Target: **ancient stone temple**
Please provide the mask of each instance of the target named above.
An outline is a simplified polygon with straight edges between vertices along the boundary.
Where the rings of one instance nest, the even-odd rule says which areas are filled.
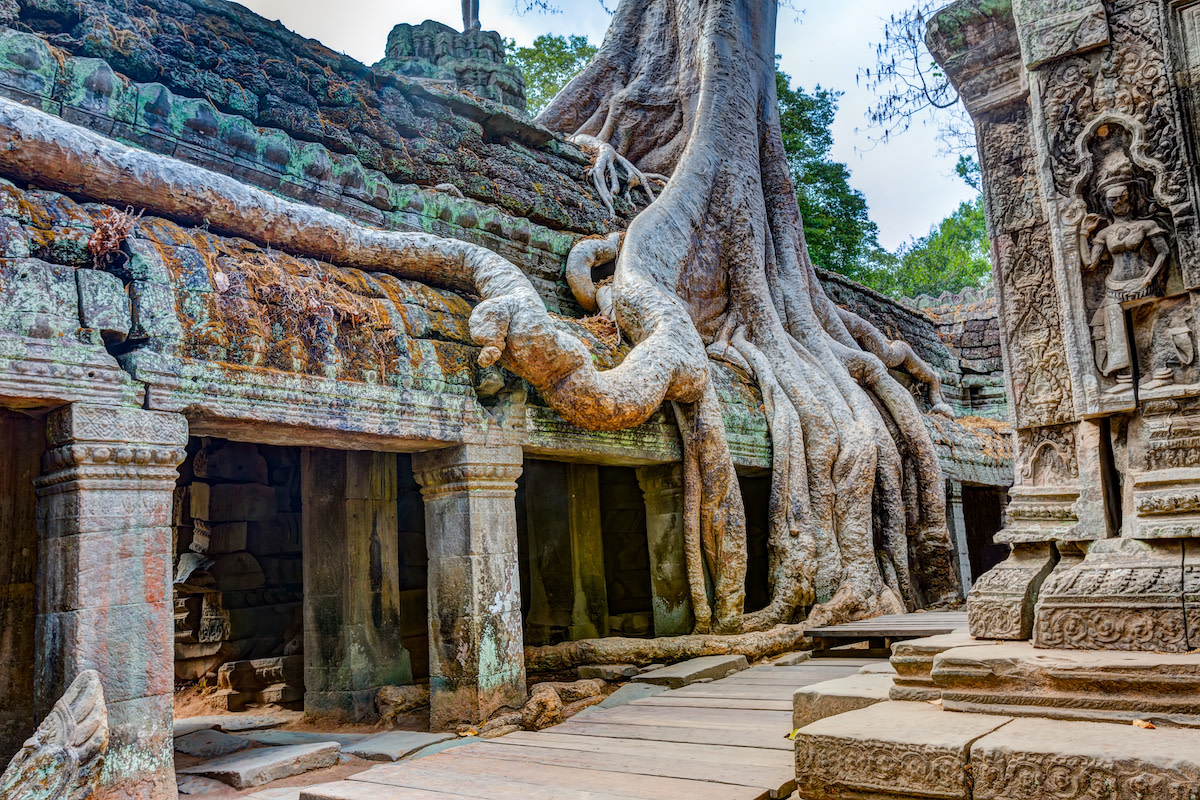
[[[969,631],[896,645],[889,702],[811,724],[796,738],[801,793],[819,797],[897,796],[999,798],[1195,798],[1200,781],[1200,658],[1200,566],[1200,480],[1198,319],[1193,311],[1200,274],[1197,221],[1197,26],[1200,4],[1159,0],[959,0],[932,17],[926,42],[960,93],[977,127],[1014,437],[1016,474],[1005,528],[994,539],[1011,546],[1011,556],[977,581],[968,599]],[[833,760],[849,750],[861,756],[849,770]],[[888,782],[884,765],[902,763],[906,766]]]
[[[175,683],[214,682],[228,710],[272,702],[341,721],[374,721],[380,687],[428,685],[434,728],[477,722],[527,701],[525,648],[619,635],[642,640],[691,634],[695,618],[685,563],[682,440],[669,407],[628,430],[595,433],[565,422],[530,385],[487,358],[469,319],[481,302],[455,258],[413,260],[405,279],[388,271],[366,231],[420,233],[503,257],[601,369],[622,363],[630,344],[607,318],[588,317],[564,269],[575,244],[623,230],[648,201],[627,191],[606,202],[589,175],[595,155],[526,117],[520,75],[505,65],[497,34],[426,24],[395,29],[382,62],[369,68],[222,0],[21,0],[0,5],[0,437],[0,763],[16,752],[76,678],[94,669],[107,704],[107,751],[99,774],[100,797],[174,798],[171,734]],[[1079,156],[1088,165],[1059,201],[1079,216],[1070,241],[1082,266],[1068,268],[1066,229],[1049,228],[1036,177],[1016,179],[1030,235],[1013,264],[1056,241],[1056,263],[1077,282],[1078,321],[1065,310],[1076,294],[1031,275],[1000,293],[898,303],[826,272],[820,278],[836,304],[912,347],[904,364],[924,364],[940,397],[901,368],[892,372],[917,398],[941,465],[958,580],[965,588],[1008,552],[994,536],[1012,477],[996,308],[1004,315],[1022,452],[1013,557],[1029,595],[1057,558],[1052,541],[1098,538],[1132,525],[1139,535],[1079,563],[1080,576],[1102,563],[1143,571],[1182,562],[1188,510],[1185,483],[1187,387],[1196,382],[1188,310],[1189,174],[1176,136],[1185,117],[1163,99],[1087,129]],[[746,611],[768,605],[772,546],[767,537],[772,450],[763,395],[744,369],[718,362],[714,379],[746,515]],[[1137,599],[1163,648],[1182,647],[1188,635],[1164,574],[1161,593]],[[1001,163],[1020,165],[1034,138],[1011,122]],[[1065,551],[1056,603],[1074,614],[1081,602],[1064,570],[1083,548]],[[239,235],[251,202],[277,209],[268,229]],[[603,297],[611,256],[589,272]],[[1046,639],[1076,629],[1066,622],[1038,634]],[[1010,328],[1016,318],[1029,323],[1018,346]],[[1035,307],[1016,292],[1051,293]],[[977,597],[998,598],[1001,589],[985,583]]]

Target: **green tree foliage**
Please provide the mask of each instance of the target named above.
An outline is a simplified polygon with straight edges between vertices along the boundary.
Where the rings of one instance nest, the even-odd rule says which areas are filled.
[[[782,135],[795,185],[809,251],[815,264],[868,285],[876,284],[894,261],[893,257],[881,249],[877,241],[878,228],[870,218],[868,206],[864,196],[849,185],[850,172],[846,165],[832,160],[833,135],[831,130],[841,93],[818,87],[811,94],[800,88],[793,89],[788,75],[777,71],[776,77]]]
[[[521,69],[525,79],[528,112],[534,117],[591,59],[597,51],[597,47],[591,45],[585,36],[574,35],[567,37],[549,34],[537,36],[531,47],[518,47],[512,39],[506,41],[507,61]]]
[[[991,265],[982,194],[972,201],[964,201],[954,213],[932,228],[929,234],[902,247],[898,254],[899,263],[891,277],[890,293],[911,297],[922,294],[937,295],[945,291],[958,291],[964,288],[982,286],[991,279]]]

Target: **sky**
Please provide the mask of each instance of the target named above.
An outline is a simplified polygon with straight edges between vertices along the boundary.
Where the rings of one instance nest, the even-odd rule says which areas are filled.
[[[793,84],[810,90],[816,85],[844,92],[834,127],[834,159],[846,163],[852,172],[851,185],[864,193],[880,232],[880,244],[892,250],[913,237],[920,237],[974,194],[954,173],[956,157],[945,153],[932,126],[914,125],[909,131],[883,144],[865,117],[875,98],[856,79],[861,68],[874,65],[874,43],[880,41],[885,18],[911,4],[912,0],[794,0],[800,12],[780,9],[776,49],[782,57],[781,68],[793,78]],[[431,18],[461,29],[461,8],[458,0],[241,0],[242,4],[268,18],[281,20],[288,28],[369,64],[382,59],[389,30],[399,22],[417,23]],[[562,13],[518,13],[517,0],[480,0],[480,18],[484,27],[527,46],[540,33],[584,34],[595,44],[601,43],[610,18],[598,0],[553,0]]]

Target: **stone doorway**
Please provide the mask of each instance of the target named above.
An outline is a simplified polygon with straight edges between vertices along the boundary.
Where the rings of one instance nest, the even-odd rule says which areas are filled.
[[[746,517],[747,566],[745,584],[745,609],[747,613],[761,610],[770,604],[769,535],[770,531],[769,508],[771,484],[771,476],[738,476]]]
[[[34,704],[34,675],[36,592],[35,584],[39,549],[34,481],[39,476],[46,439],[46,421],[0,408],[0,764],[6,764],[37,726]]]
[[[299,708],[303,698],[303,626],[302,511],[299,448],[262,445],[210,437],[190,438],[174,501],[175,562],[174,579],[175,629],[175,675],[178,689],[217,690],[207,701],[222,710],[241,711],[248,705],[270,703]]]
[[[993,487],[963,485],[962,490],[962,504],[972,581],[976,580],[1008,557],[1010,549],[1008,545],[995,543],[994,537],[1003,527],[1004,508],[1007,495],[1003,490]]]

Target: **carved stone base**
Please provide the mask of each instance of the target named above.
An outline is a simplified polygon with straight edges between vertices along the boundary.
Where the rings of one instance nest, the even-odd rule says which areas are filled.
[[[1036,612],[1035,645],[1040,648],[1089,650],[1152,651],[1180,653],[1191,650],[1185,618],[1183,557],[1185,545],[1182,541],[1141,542],[1129,539],[1111,539],[1094,543],[1083,560],[1068,569],[1057,570],[1043,585]]]
[[[973,800],[1060,800],[1064,798],[1103,797],[1107,800],[1170,800],[1196,797],[1196,788],[1200,783],[1200,731],[1159,729],[1151,730],[1109,724],[1031,719],[1017,719],[971,746],[970,765],[974,781]]]
[[[977,714],[950,714],[929,703],[886,702],[818,721],[800,730],[795,737],[798,794],[809,800],[862,800],[866,798],[903,798],[914,797],[966,800],[970,795],[968,770],[964,769],[970,744],[1009,722],[1012,718]]]
[[[1057,719],[1128,723],[1140,718],[1158,724],[1200,727],[1200,660],[1188,655],[1067,650],[1038,650],[1028,642],[994,644],[989,647],[961,647],[941,653],[934,660],[931,679],[940,692],[946,710],[1018,716],[1037,716]]]
[[[1012,553],[1008,559],[981,577],[969,595],[967,607],[970,634],[975,638],[986,639],[1020,640],[1029,639],[1033,629],[1034,605],[1043,582],[1057,562],[1057,554],[1052,544],[1043,542],[1030,544],[1020,543],[1014,544]]]

